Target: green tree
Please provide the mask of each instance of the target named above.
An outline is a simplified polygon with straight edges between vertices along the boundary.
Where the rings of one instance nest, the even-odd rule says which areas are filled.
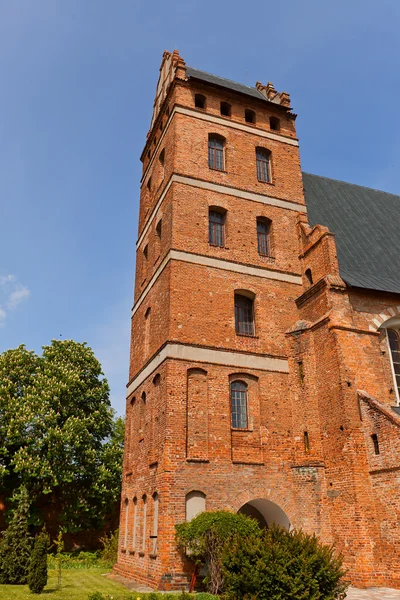
[[[49,547],[49,535],[44,527],[41,532],[36,536],[30,562],[28,576],[28,583],[30,591],[36,594],[40,594],[43,590],[47,583],[47,555]]]
[[[342,579],[345,574],[342,557],[336,554],[332,546],[323,545],[315,535],[309,535],[301,531],[288,531],[280,527],[273,526],[263,532],[263,536],[252,536],[245,538],[236,535],[231,541],[229,548],[225,548],[223,559],[223,576],[225,596],[229,600],[255,597],[261,600],[332,600],[343,597],[347,585]]]
[[[28,532],[29,502],[29,497],[26,488],[23,487],[13,495],[13,502],[16,506],[13,512],[11,520],[5,532],[3,532],[0,541],[0,583],[5,584],[26,584],[32,549],[32,539]]]
[[[257,521],[243,514],[224,511],[202,512],[189,522],[176,525],[176,538],[179,548],[185,551],[200,566],[206,567],[207,573],[205,580],[208,590],[212,594],[218,594],[223,588],[223,568],[222,561],[225,550],[230,544],[233,537],[237,536],[241,539],[251,536],[256,539],[262,533]]]
[[[56,512],[59,523],[67,527],[68,531],[100,527],[119,498],[122,467],[123,420],[115,420],[109,399],[109,385],[93,352],[85,343],[53,340],[51,345],[43,347],[43,353],[40,357],[23,346],[0,354],[0,437],[2,444],[0,451],[0,484],[8,497],[22,484],[26,486],[32,499],[34,523],[38,525],[44,522],[39,509],[51,505]]]

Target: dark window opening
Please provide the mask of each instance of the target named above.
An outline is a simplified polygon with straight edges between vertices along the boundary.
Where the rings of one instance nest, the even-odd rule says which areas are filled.
[[[162,220],[160,219],[156,226],[156,234],[161,240],[162,232]]]
[[[151,191],[152,183],[152,179],[151,176],[148,180],[147,185],[148,190]]]
[[[304,434],[304,444],[305,452],[308,453],[309,453],[310,449],[309,436],[308,431],[305,431]]]
[[[233,381],[230,386],[231,404],[231,418],[232,428],[236,428],[247,429],[247,386],[245,382],[241,381]]]
[[[224,247],[225,243],[225,214],[221,212],[214,210],[209,210],[209,244],[215,246]]]
[[[168,117],[170,113],[170,109],[168,106],[166,109],[166,116]]]
[[[400,342],[399,335],[397,331],[393,329],[388,329],[387,332],[392,362],[395,382],[397,387],[398,393],[400,396]]]
[[[253,299],[243,295],[239,294],[235,294],[234,302],[235,304],[235,326],[237,334],[252,336],[254,335],[254,303]]]
[[[208,148],[208,162],[209,168],[217,170],[224,170],[224,143],[225,141],[223,137],[216,135],[209,135]]]
[[[206,107],[206,98],[204,95],[200,94],[195,94],[195,107],[203,109],[207,108]]]
[[[305,275],[309,284],[312,285],[313,283],[313,278],[311,269],[307,268],[305,272]]]
[[[147,243],[143,250],[143,254],[146,260],[148,259],[148,245]]]
[[[258,253],[263,256],[270,256],[270,221],[266,219],[261,217],[262,218],[257,218],[257,235],[258,249]]]
[[[256,122],[256,114],[253,110],[249,109],[245,109],[245,120],[246,122],[255,124]]]
[[[380,454],[380,451],[378,438],[377,434],[373,434],[371,437],[373,442],[374,447],[374,451],[376,455]]]
[[[271,171],[270,164],[270,151],[266,149],[262,148],[256,148],[257,179],[262,182],[270,182],[271,178],[270,169]]]
[[[220,113],[222,116],[226,116],[230,117],[231,115],[231,106],[229,103],[225,102],[221,102],[220,105]]]
[[[301,385],[303,385],[304,381],[304,370],[303,361],[299,361],[298,363],[299,373],[299,377]]]
[[[146,393],[144,392],[142,392],[141,397],[143,403],[145,404],[146,402]]]
[[[276,117],[270,117],[270,129],[273,130],[279,131],[280,129],[280,120]]]
[[[147,155],[148,158],[150,159],[151,154],[150,151],[151,150],[148,150]]]

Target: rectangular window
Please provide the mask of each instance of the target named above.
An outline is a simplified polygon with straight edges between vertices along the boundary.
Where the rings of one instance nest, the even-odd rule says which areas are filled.
[[[237,294],[235,296],[235,319],[236,333],[250,336],[254,335],[254,323],[253,304],[253,300],[245,296]]]
[[[231,408],[232,424],[232,428],[240,428],[244,429],[247,428],[247,386],[244,382],[240,381],[236,381],[231,384]]]
[[[224,170],[224,157],[223,155],[224,143],[223,139],[218,136],[213,136],[209,135],[208,152],[208,164],[211,169],[220,170]]]
[[[266,150],[261,148],[258,148],[256,151],[257,176],[258,180],[262,182],[270,182],[270,153]]]
[[[225,214],[215,211],[209,211],[209,244],[215,246],[224,247],[225,242],[224,237]]]

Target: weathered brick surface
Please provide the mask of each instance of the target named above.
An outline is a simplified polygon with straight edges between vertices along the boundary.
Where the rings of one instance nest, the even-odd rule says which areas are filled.
[[[395,394],[386,337],[372,326],[377,315],[400,305],[398,296],[348,289],[340,277],[334,235],[321,225],[312,229],[293,203],[304,204],[298,148],[285,142],[296,137],[294,119],[282,106],[269,104],[184,78],[181,61],[179,74],[170,85],[143,152],[143,168],[130,365],[130,391],[127,400],[127,426],[121,506],[120,543],[117,571],[144,583],[164,589],[178,588],[187,582],[193,566],[177,552],[174,540],[175,524],[185,520],[185,496],[192,491],[201,491],[206,497],[206,509],[238,510],[246,503],[258,499],[270,500],[285,512],[293,527],[301,527],[342,550],[352,581],[358,585],[400,585],[398,569],[400,539],[398,534],[400,420],[390,416]],[[255,336],[240,336],[235,333],[234,292],[242,289],[255,295]],[[238,377],[248,385],[248,427],[244,430],[231,429],[229,383]],[[171,343],[183,348],[229,351],[232,365],[211,361],[168,358],[156,364],[157,355]],[[171,179],[177,174],[211,185],[218,184],[287,201],[290,206],[275,206],[229,193]],[[226,247],[211,247],[208,242],[208,207],[226,209]],[[226,168],[224,173],[208,169],[207,142],[209,132],[226,137]],[[288,372],[233,365],[236,356],[265,357],[288,360]],[[273,182],[267,184],[256,181],[255,148],[259,145],[272,151]],[[261,257],[257,251],[256,217],[271,219],[271,257]],[[270,132],[269,116],[280,117],[282,139],[263,139],[259,131]],[[154,541],[154,493],[159,499],[157,546]],[[227,100],[232,106],[231,118],[220,118],[219,103]],[[245,123],[244,109],[254,109],[258,118],[254,127]],[[194,93],[206,95],[206,109],[194,109]],[[246,267],[269,269],[271,279],[246,271]],[[220,259],[216,266],[200,264],[196,257]],[[172,250],[187,254],[191,262],[180,255],[164,263]],[[378,435],[381,453],[376,456],[371,435]],[[275,280],[274,276],[298,276],[298,282]],[[231,124],[244,125],[252,130],[235,129]],[[218,124],[199,117],[218,117]],[[312,284],[304,273],[311,269]],[[187,109],[185,114],[174,112],[175,108]],[[228,270],[232,262],[240,272]],[[164,150],[164,165],[158,158]]]

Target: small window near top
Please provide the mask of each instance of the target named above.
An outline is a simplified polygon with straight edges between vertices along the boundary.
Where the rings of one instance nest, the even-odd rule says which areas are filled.
[[[220,105],[220,113],[221,115],[230,117],[231,115],[231,106],[229,103],[225,102],[221,102]]]
[[[237,334],[252,336],[254,335],[254,300],[241,294],[235,294],[234,298],[235,310],[235,328]]]
[[[151,153],[150,150],[148,150],[147,155],[147,156],[150,160]]]
[[[313,278],[311,269],[307,268],[305,272],[305,275],[310,286],[311,285],[313,284]]]
[[[256,122],[256,114],[253,110],[249,109],[245,109],[245,120],[247,123],[251,123],[255,124]]]
[[[163,149],[160,154],[159,157],[159,161],[162,167],[164,167],[165,161],[165,149]]]
[[[143,250],[143,254],[146,260],[148,259],[148,245],[147,243]]]
[[[156,229],[156,233],[157,237],[161,239],[162,233],[162,221],[161,218],[157,224]]]
[[[147,188],[150,192],[151,191],[152,183],[152,179],[150,176],[147,183]]]
[[[280,129],[280,122],[279,118],[275,117],[270,117],[270,129],[273,130],[279,131]]]
[[[204,95],[200,94],[195,94],[195,107],[198,108],[205,109],[206,107],[206,98]]]
[[[263,182],[271,182],[271,163],[270,159],[271,155],[270,151],[264,148],[256,148],[256,157],[257,175],[258,181]]]
[[[225,243],[225,214],[221,212],[215,210],[209,209],[209,244],[213,246],[224,247]]]

